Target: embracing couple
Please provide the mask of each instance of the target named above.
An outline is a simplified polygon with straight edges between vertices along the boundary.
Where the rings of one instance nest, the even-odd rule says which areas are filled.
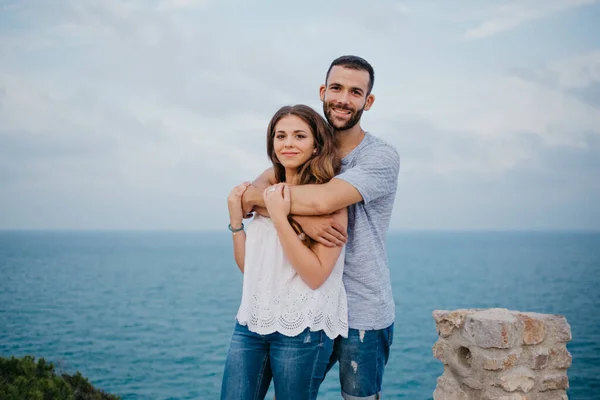
[[[375,99],[373,94],[374,70],[368,62],[357,56],[342,56],[332,62],[320,91],[325,119],[307,105],[283,106],[273,117],[267,128],[267,153],[273,165],[251,184],[245,183],[234,188],[228,198],[228,203],[235,261],[244,275],[242,299],[224,370],[221,399],[263,399],[273,379],[277,400],[316,399],[320,385],[329,369],[338,361],[342,396],[346,399],[380,399],[384,371],[392,342],[395,311],[386,252],[386,238],[397,187],[399,156],[393,147],[362,129],[360,122],[363,111],[370,109]],[[255,216],[245,231],[243,221],[249,211],[255,211]]]

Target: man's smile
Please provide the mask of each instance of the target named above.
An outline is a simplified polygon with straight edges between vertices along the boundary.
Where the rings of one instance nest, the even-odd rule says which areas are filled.
[[[351,110],[345,109],[346,108],[335,107],[331,107],[331,110],[337,115],[343,117],[350,115],[352,113]]]

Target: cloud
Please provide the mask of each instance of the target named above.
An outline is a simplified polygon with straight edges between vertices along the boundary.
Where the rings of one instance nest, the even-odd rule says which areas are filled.
[[[488,37],[496,34],[514,29],[526,22],[542,18],[576,7],[594,4],[598,0],[547,0],[542,2],[535,0],[511,0],[495,7],[489,11],[489,15],[474,28],[468,29],[464,34],[465,39],[479,39]]]
[[[513,72],[514,75],[524,80],[536,83],[545,87],[573,97],[593,107],[600,108],[600,51],[592,51],[587,53],[581,54],[555,61],[546,66],[536,69],[518,69]]]
[[[362,18],[364,26],[369,30],[383,32],[387,34],[406,23],[409,11],[409,9],[404,3],[394,3],[372,2],[369,7],[365,9]]]
[[[583,88],[575,88],[569,91],[572,95],[578,98],[582,101],[596,108],[600,108],[600,83],[596,83]]]
[[[205,8],[209,6],[211,2],[208,0],[163,0],[159,3],[158,8],[160,10],[170,10],[175,9],[179,10],[184,9],[200,9]]]
[[[486,89],[491,96],[487,98],[482,98],[480,103],[473,109],[474,115],[459,125],[482,134],[494,137],[505,137],[513,132],[527,131],[537,133],[543,141],[550,145],[576,147],[581,144],[581,135],[585,132],[592,132],[600,134],[600,110],[590,106],[573,97],[560,92],[532,82],[509,77],[504,77],[483,86],[482,91]]]
[[[550,146],[580,147],[584,145],[584,136],[589,133],[600,135],[600,109],[590,102],[594,97],[594,88],[598,81],[599,59],[596,51],[551,61],[541,68],[513,70],[509,73],[487,72],[453,76],[443,75],[438,79],[433,78],[425,85],[415,84],[404,89],[416,94],[402,103],[386,101],[377,103],[373,111],[391,114],[411,114],[428,121],[434,121],[438,128],[448,131],[468,132],[475,137],[500,138],[508,144],[524,132],[538,135],[543,143]],[[510,164],[510,155],[504,161]],[[588,96],[586,101],[582,96]]]
[[[368,11],[335,3],[306,2],[290,11],[281,5],[192,2],[132,1],[123,2],[29,1],[11,7],[0,30],[0,181],[2,185],[0,228],[221,229],[228,216],[224,199],[232,186],[255,176],[270,164],[265,155],[265,128],[274,111],[284,104],[305,103],[319,110],[318,90],[330,61],[341,54],[359,54],[372,62],[377,72],[375,107],[364,115],[363,127],[397,146],[402,158],[399,195],[392,228],[456,228],[535,225],[586,226],[583,219],[526,219],[524,210],[537,212],[531,204],[538,202],[540,210],[561,211],[578,204],[582,215],[592,216],[598,209],[585,199],[598,199],[589,169],[595,168],[599,119],[595,88],[598,82],[597,51],[574,55],[560,43],[553,44],[559,57],[535,63],[520,49],[490,66],[486,63],[491,54],[482,52],[475,41],[451,42],[456,28],[430,22],[444,20],[444,14],[416,3],[409,8],[383,1],[375,2]],[[570,192],[554,203],[538,200],[550,192],[550,183],[561,167],[561,182]],[[503,200],[503,191],[522,193]],[[484,20],[495,14],[482,7]]]
[[[509,74],[487,74],[428,82],[433,91],[421,84],[419,92],[403,87],[407,91],[420,94],[405,101],[391,102],[380,98],[371,111],[366,116],[373,131],[395,145],[401,154],[399,197],[393,224],[434,229],[442,227],[490,229],[596,229],[600,216],[600,184],[596,176],[600,170],[600,109],[582,98],[575,90],[593,92],[597,88],[596,51],[555,60],[536,70]],[[438,210],[435,220],[421,217],[432,210]],[[420,104],[419,97],[427,99],[427,104]],[[377,112],[375,119],[369,114]]]
[[[425,229],[475,229],[482,230],[515,229],[596,229],[600,211],[596,205],[600,200],[600,182],[595,178],[600,168],[600,136],[590,133],[582,135],[582,145],[578,147],[561,147],[548,145],[538,133],[519,132],[507,137],[484,137],[468,131],[446,130],[429,121],[414,119],[406,116],[387,121],[388,129],[380,125],[381,131],[393,131],[401,134],[387,137],[400,151],[401,163],[397,202],[391,224]],[[422,219],[426,213],[434,213],[436,218]]]
[[[590,85],[600,82],[600,51],[594,51],[564,59],[553,63],[544,71],[551,76],[559,89],[571,89],[584,88]]]

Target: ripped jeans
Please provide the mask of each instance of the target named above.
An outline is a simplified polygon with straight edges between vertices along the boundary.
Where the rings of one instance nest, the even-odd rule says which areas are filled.
[[[378,330],[363,330],[349,329],[348,338],[339,337],[335,338],[334,348],[327,371],[338,361],[342,396],[346,400],[377,400],[381,398],[383,375],[388,360],[394,333],[394,324],[392,323],[389,327]]]
[[[245,326],[236,323],[226,362],[222,385],[221,400],[245,400],[264,399],[272,378],[275,386],[275,393],[278,399],[293,400],[303,400],[316,399],[320,385],[325,376],[326,371],[333,349],[333,340],[327,337],[323,331],[311,332],[308,328],[297,336],[289,337],[276,332],[268,335],[262,335],[252,332]]]

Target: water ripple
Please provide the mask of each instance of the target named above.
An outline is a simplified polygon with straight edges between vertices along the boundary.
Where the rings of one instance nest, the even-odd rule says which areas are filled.
[[[233,263],[228,235],[189,233],[120,233],[0,232],[0,354],[4,356],[30,354],[54,361],[61,371],[79,370],[95,384],[126,399],[201,399],[218,397],[225,359],[241,294],[241,275]],[[573,341],[567,346],[573,355],[573,366],[569,371],[571,399],[592,400],[600,387],[600,322],[592,316],[600,315],[600,234],[562,234],[522,233],[488,234],[413,233],[390,235],[389,257],[397,311],[394,344],[386,372],[384,392],[388,398],[430,399],[443,366],[432,356],[431,347],[437,338],[431,310],[479,307],[502,307],[521,310],[564,314],[572,325]],[[339,399],[338,368],[334,367],[323,384],[319,398]]]

